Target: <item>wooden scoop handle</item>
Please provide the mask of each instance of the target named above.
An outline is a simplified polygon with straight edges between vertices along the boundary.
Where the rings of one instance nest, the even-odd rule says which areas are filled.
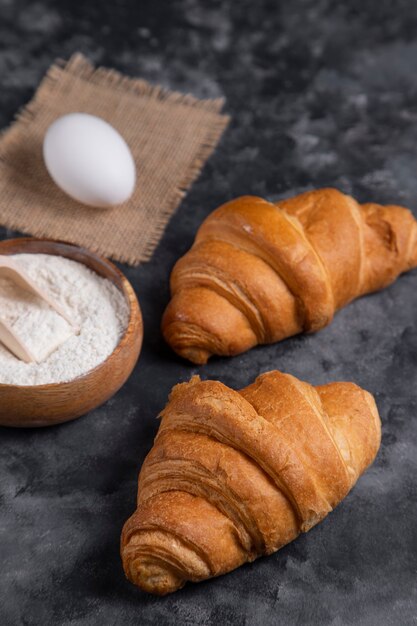
[[[78,334],[79,329],[75,323],[66,313],[61,307],[61,306],[52,299],[39,287],[31,279],[13,260],[6,256],[0,254],[0,275],[6,276],[23,289],[37,296],[43,300],[70,324]]]
[[[35,357],[27,347],[21,342],[19,338],[14,332],[12,328],[4,321],[0,319],[0,342],[4,344],[13,354],[23,361],[27,363],[31,363],[36,361]]]

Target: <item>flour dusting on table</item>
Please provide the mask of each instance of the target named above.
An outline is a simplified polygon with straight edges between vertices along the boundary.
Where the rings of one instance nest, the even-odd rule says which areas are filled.
[[[16,357],[0,342],[0,384],[37,385],[70,381],[99,365],[113,352],[128,324],[129,316],[129,307],[123,295],[111,281],[103,278],[82,264],[63,257],[40,254],[17,254],[12,257],[38,285],[59,304],[81,330],[77,336],[70,332],[68,323],[49,307],[32,294],[20,292],[16,299],[16,287],[6,279],[0,279],[0,316],[13,326],[15,331],[24,336],[31,349],[42,356],[42,336],[46,345],[56,337],[62,338],[65,342],[40,363],[25,363]]]

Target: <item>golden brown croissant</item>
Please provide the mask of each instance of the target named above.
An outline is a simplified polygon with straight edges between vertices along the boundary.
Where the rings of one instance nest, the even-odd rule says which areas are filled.
[[[287,374],[274,371],[258,376],[254,383],[238,392],[216,381],[200,381],[199,377],[173,388],[154,445],[144,463],[139,478],[137,510],[124,526],[121,542],[121,553],[126,576],[145,591],[161,595],[176,591],[188,581],[198,581],[223,574],[261,555],[270,554],[319,522],[343,499],[374,458],[380,445],[380,420],[373,396],[352,383],[333,383],[316,388]]]
[[[353,198],[333,189],[323,189],[310,192],[273,204],[257,197],[246,196],[227,203],[216,210],[201,225],[192,249],[176,263],[171,276],[172,298],[163,317],[162,328],[166,340],[178,354],[197,364],[205,363],[212,354],[234,356],[258,344],[273,343],[302,331],[316,331],[329,323],[335,312],[356,297],[383,288],[397,278],[399,274],[417,265],[417,224],[410,211],[402,207],[371,204],[359,205]]]

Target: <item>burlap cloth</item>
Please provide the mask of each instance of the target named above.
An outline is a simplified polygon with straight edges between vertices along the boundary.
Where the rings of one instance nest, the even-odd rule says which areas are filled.
[[[165,225],[217,144],[229,118],[219,114],[223,100],[199,100],[191,96],[172,92],[144,81],[125,77],[113,70],[94,69],[82,55],[76,54],[66,63],[58,62],[50,68],[32,100],[18,116],[16,122],[0,137],[0,224],[28,234],[64,240],[87,247],[105,256],[134,265],[149,259],[163,232]],[[114,126],[127,141],[136,162],[138,179],[135,193],[127,203],[112,209],[92,209],[75,202],[58,189],[47,174],[42,155],[42,142],[46,129],[58,117],[69,112],[84,112],[99,116]]]

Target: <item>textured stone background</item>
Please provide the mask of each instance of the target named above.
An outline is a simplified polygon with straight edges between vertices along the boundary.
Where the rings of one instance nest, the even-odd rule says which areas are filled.
[[[188,588],[167,599],[150,598],[125,581],[118,555],[120,527],[134,509],[137,473],[157,429],[156,417],[174,383],[188,379],[197,369],[177,359],[160,339],[159,319],[168,298],[168,274],[175,260],[190,246],[198,223],[219,203],[248,192],[272,198],[323,185],[334,185],[362,200],[402,203],[417,211],[417,3],[413,0],[349,0],[339,4],[327,0],[208,2],[189,0],[40,1],[0,0],[0,126],[6,126],[25,102],[54,58],[80,50],[94,61],[200,96],[225,96],[233,122],[222,143],[172,221],[151,263],[137,269],[125,269],[142,303],[146,331],[144,349],[136,371],[122,391],[105,406],[82,419],[60,427],[36,431],[0,429],[0,622],[5,625],[196,625],[349,624],[406,626],[417,623],[417,325],[417,272],[410,272],[384,292],[363,298],[338,314],[332,325],[315,336],[302,336],[228,360],[214,360],[199,373],[237,387],[244,386],[260,372],[277,367],[315,383],[349,378],[375,393],[383,422],[383,443],[378,459],[347,499],[319,526],[279,552],[219,579]],[[2,238],[14,234],[0,229]]]

